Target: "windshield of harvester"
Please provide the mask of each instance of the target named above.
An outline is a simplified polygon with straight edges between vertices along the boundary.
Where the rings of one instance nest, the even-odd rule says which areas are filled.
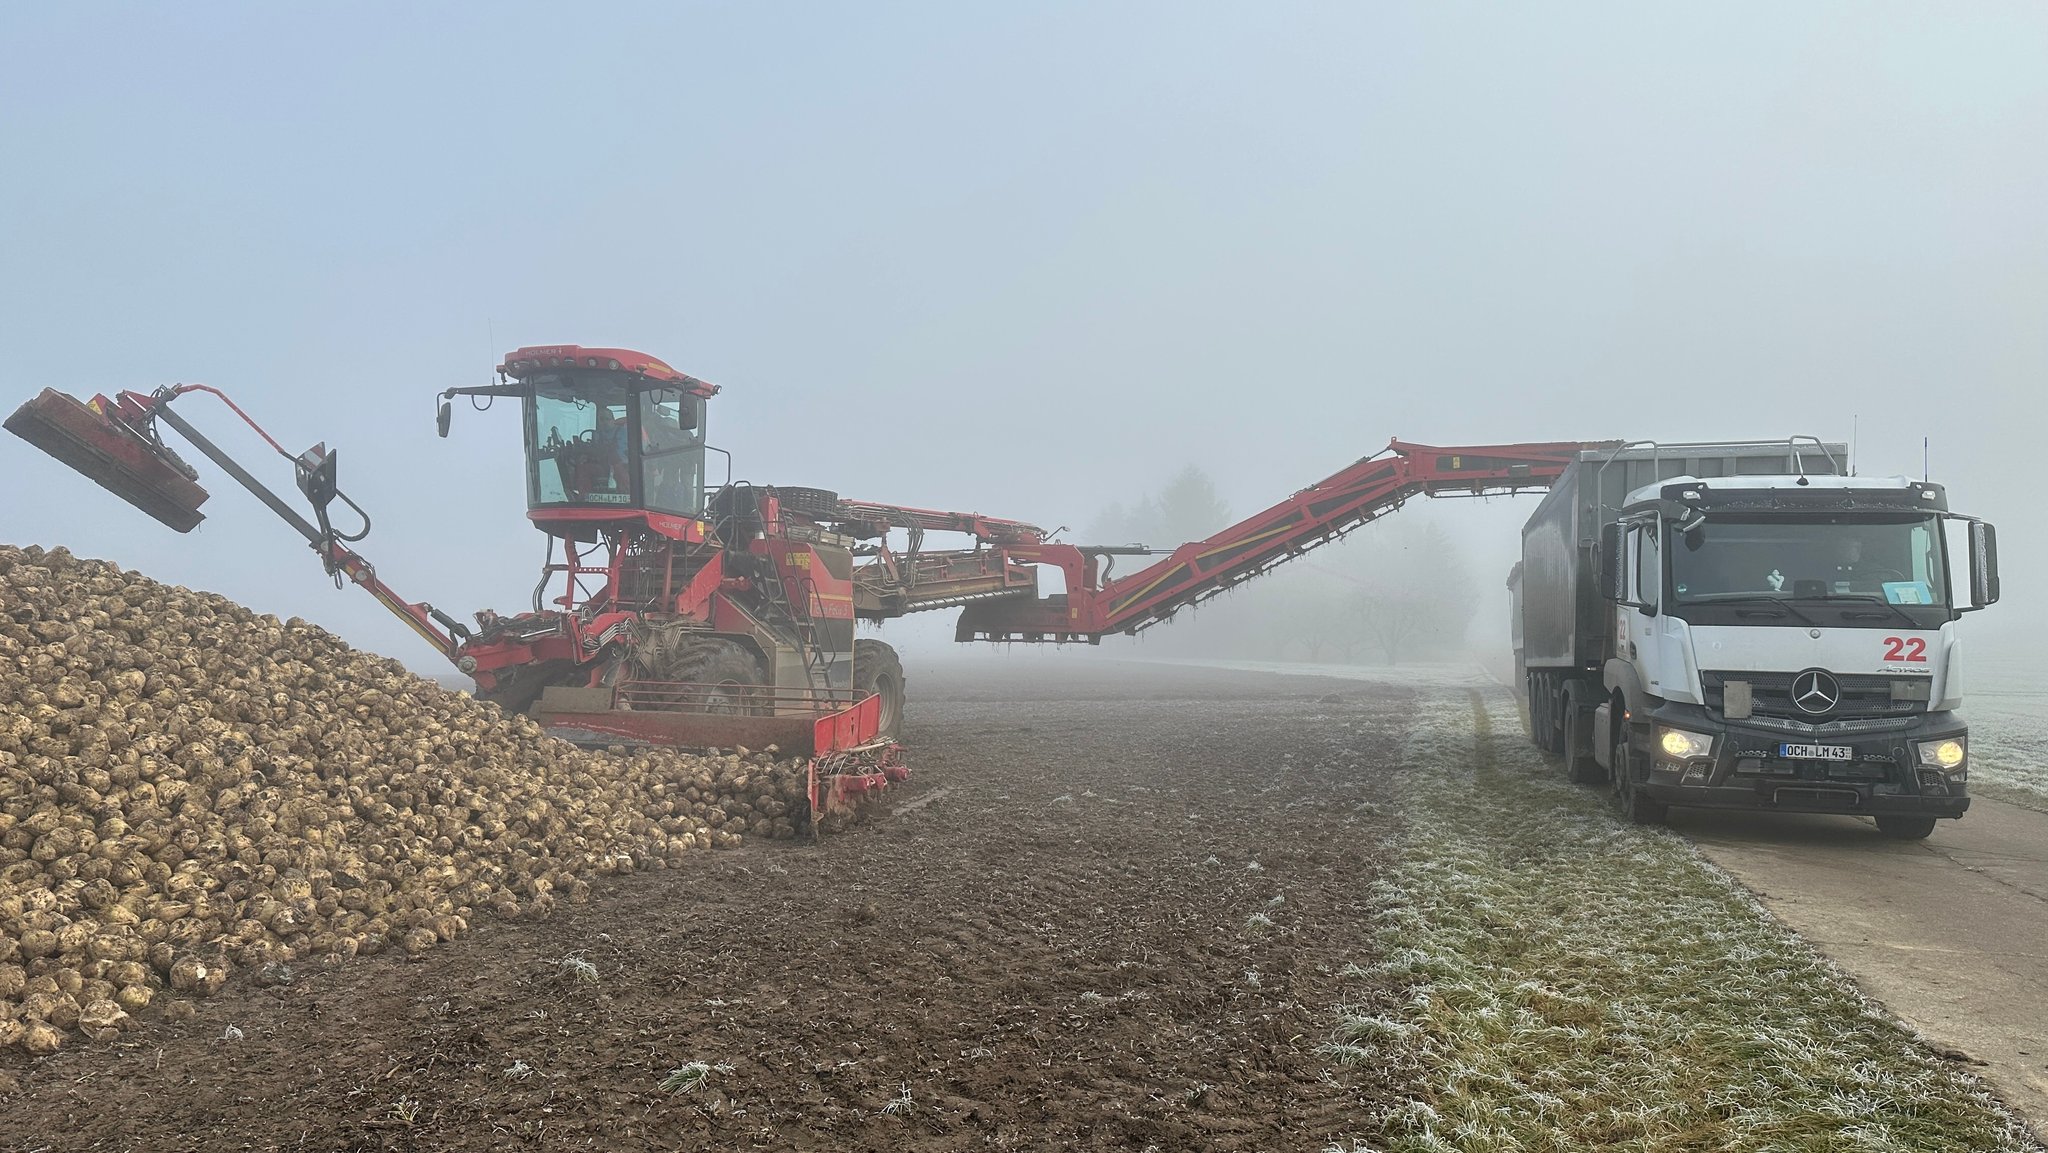
[[[1929,518],[1793,520],[1716,516],[1688,532],[1669,527],[1671,590],[1679,603],[1701,603],[1721,599],[1755,597],[1880,599],[1894,605],[1947,605],[1946,563],[1938,521]]]
[[[529,506],[584,504],[628,506],[684,515],[696,515],[702,512],[704,476],[701,399],[671,388],[634,387],[635,378],[621,373],[597,372],[537,376],[527,408]]]

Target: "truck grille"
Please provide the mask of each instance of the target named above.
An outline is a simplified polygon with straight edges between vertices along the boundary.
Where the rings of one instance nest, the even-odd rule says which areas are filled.
[[[1928,701],[1894,699],[1892,689],[1894,677],[1870,674],[1836,674],[1842,690],[1839,704],[1832,712],[1818,717],[1798,709],[1792,702],[1791,686],[1795,673],[1702,672],[1703,704],[1718,713],[1723,707],[1723,685],[1730,680],[1746,680],[1752,685],[1752,713],[1756,715],[1810,722],[1819,720],[1905,716],[1926,711]]]

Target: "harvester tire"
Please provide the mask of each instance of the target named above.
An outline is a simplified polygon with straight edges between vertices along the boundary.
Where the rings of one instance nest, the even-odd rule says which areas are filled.
[[[837,492],[816,488],[793,486],[777,486],[774,494],[784,510],[803,516],[821,519],[832,519],[838,515],[839,498]]]
[[[861,694],[873,693],[881,697],[880,736],[895,739],[900,735],[905,699],[905,680],[899,656],[892,647],[881,641],[863,638],[856,640],[854,645],[852,687]]]
[[[703,687],[692,690],[690,703],[706,712],[725,715],[752,715],[762,710],[756,691],[767,683],[759,659],[745,647],[735,642],[723,640],[706,640],[690,646],[675,659],[673,679]]]

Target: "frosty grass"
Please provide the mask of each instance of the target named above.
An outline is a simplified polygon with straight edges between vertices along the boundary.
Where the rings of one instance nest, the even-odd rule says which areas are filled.
[[[1378,966],[1356,1003],[1335,1009],[1330,1036],[1303,1041],[1334,1067],[1412,1072],[1413,1097],[1332,1149],[1408,1151],[1577,1150],[2032,1150],[2038,1147],[1977,1080],[1946,1065],[1676,834],[1622,824],[1600,791],[1573,786],[1526,741],[1515,703],[1504,692],[1425,688],[1402,783],[1405,817],[1394,874],[1376,884]]]

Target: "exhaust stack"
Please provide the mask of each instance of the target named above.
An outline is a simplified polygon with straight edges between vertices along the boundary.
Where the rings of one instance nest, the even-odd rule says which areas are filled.
[[[53,456],[142,511],[180,533],[189,532],[205,518],[199,510],[209,495],[196,481],[196,472],[170,449],[116,416],[121,402],[98,397],[89,405],[52,389],[47,389],[20,407],[4,423],[4,428]]]

